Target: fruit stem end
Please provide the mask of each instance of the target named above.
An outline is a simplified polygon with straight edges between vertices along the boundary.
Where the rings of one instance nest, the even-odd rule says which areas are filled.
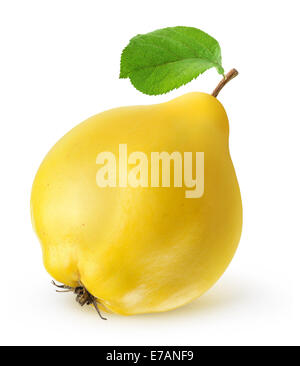
[[[232,69],[226,74],[214,90],[212,94],[212,96],[217,97],[225,85],[239,74],[237,70],[236,69]]]

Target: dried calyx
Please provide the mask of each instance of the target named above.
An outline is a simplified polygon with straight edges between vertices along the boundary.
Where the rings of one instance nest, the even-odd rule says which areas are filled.
[[[91,294],[88,291],[84,286],[80,283],[78,287],[72,287],[64,285],[59,285],[52,281],[52,284],[56,287],[60,289],[61,290],[56,290],[56,292],[63,293],[69,292],[73,292],[76,296],[76,301],[82,306],[86,305],[90,305],[92,304],[97,312],[101,319],[106,320],[108,320],[102,316],[98,307],[98,302],[96,298]]]

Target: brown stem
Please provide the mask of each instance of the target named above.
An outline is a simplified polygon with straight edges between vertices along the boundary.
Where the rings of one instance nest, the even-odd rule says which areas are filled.
[[[238,71],[235,69],[233,69],[227,73],[220,82],[214,90],[212,94],[212,96],[217,97],[220,92],[226,84],[238,75]]]

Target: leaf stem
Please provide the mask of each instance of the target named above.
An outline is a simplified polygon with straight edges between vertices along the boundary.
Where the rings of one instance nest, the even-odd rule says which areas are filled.
[[[238,71],[235,69],[233,69],[227,73],[220,82],[214,90],[212,94],[212,96],[217,97],[220,92],[226,84],[238,75]]]

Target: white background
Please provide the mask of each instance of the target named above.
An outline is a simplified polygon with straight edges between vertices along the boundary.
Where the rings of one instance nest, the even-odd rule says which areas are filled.
[[[299,345],[299,264],[300,260],[299,219],[299,138],[300,134],[299,75],[299,4],[297,0],[273,1],[203,1],[175,0],[153,1],[2,0],[0,4],[0,52],[1,206],[1,236],[0,273],[1,279],[0,312],[0,345]],[[31,186],[35,174],[44,156],[54,143],[72,127],[93,114],[122,105],[151,104],[166,101],[190,91],[211,92],[220,78],[214,69],[182,88],[165,96],[150,97],[137,92],[127,80],[118,80],[120,52],[132,36],[164,27],[177,25],[195,26],[214,36],[221,44],[224,69],[236,67],[241,74],[223,90],[219,98],[228,112],[231,127],[230,146],[242,193],[244,209],[244,229],[239,249],[230,267],[215,287],[198,300],[177,310],[162,314],[125,317],[110,314],[107,322],[100,321],[92,309],[77,307],[71,294],[57,295],[50,284],[50,278],[43,268],[39,243],[31,228],[29,206]]]

